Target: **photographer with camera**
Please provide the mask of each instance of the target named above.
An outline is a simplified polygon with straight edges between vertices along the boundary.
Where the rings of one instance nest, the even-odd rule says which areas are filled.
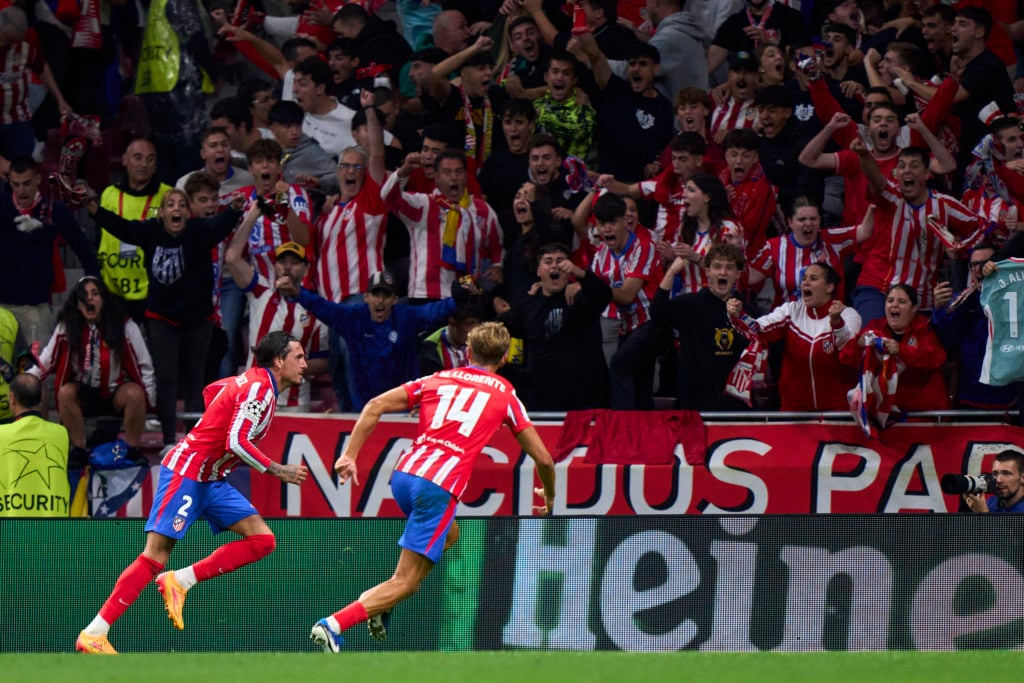
[[[991,474],[984,473],[979,477],[956,475],[947,475],[943,477],[942,486],[947,493],[962,493],[966,504],[974,513],[1017,513],[1024,512],[1024,453],[1016,450],[1007,449],[995,455]],[[985,494],[993,494],[986,501]]]

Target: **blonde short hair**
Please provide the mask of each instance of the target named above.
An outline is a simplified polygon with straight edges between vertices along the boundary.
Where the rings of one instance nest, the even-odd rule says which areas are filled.
[[[170,198],[176,195],[181,196],[185,201],[187,205],[190,200],[188,193],[182,189],[173,188],[165,193],[161,200],[160,207],[161,210],[166,208]]]
[[[504,358],[510,345],[511,335],[503,324],[495,322],[485,322],[474,328],[468,335],[468,344],[472,350],[473,360],[478,363],[486,365],[499,365]]]

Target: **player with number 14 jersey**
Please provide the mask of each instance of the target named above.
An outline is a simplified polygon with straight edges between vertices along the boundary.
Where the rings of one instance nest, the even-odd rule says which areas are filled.
[[[507,358],[510,334],[501,323],[483,323],[468,334],[469,367],[440,371],[433,375],[405,383],[372,399],[364,408],[335,466],[341,484],[351,478],[358,485],[357,457],[366,441],[385,412],[407,411],[419,405],[419,436],[400,458],[391,477],[391,488],[396,502],[408,519],[398,543],[402,550],[392,578],[363,592],[357,600],[313,625],[310,638],[328,652],[338,652],[344,643],[343,631],[365,620],[372,636],[380,641],[386,637],[389,615],[396,604],[414,594],[442,555],[459,537],[459,528],[454,518],[457,503],[467,484],[476,458],[502,424],[508,425],[526,453],[533,459],[543,488],[535,489],[535,494],[543,495],[544,505],[533,508],[536,513],[550,514],[554,498],[555,472],[552,459],[510,384],[495,373]]]

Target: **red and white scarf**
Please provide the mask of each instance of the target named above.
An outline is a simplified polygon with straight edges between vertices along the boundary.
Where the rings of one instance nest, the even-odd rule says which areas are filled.
[[[877,436],[877,429],[885,429],[888,425],[891,414],[899,410],[894,404],[901,364],[895,355],[885,353],[882,338],[872,335],[872,342],[864,348],[860,380],[847,394],[850,411],[858,425],[870,439]]]

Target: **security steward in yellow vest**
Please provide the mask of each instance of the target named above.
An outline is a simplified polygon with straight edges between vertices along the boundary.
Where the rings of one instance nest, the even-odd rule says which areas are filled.
[[[20,331],[17,320],[13,314],[5,308],[0,307],[0,424],[10,422],[14,416],[9,403],[8,384],[18,372],[28,354],[28,347]]]
[[[101,195],[100,205],[128,220],[140,220],[156,216],[164,195],[173,188],[154,179],[157,168],[156,150],[152,143],[144,139],[136,139],[129,144],[122,157],[127,177],[123,182],[107,187]],[[142,324],[144,320],[145,304],[148,293],[148,280],[141,247],[121,241],[101,228],[98,249],[98,255],[102,279],[114,295],[120,298],[126,309],[135,321]]]
[[[13,423],[0,426],[0,517],[69,517],[70,487],[67,472],[69,441],[68,433],[63,426],[45,420],[41,414],[42,388],[40,380],[31,375],[19,374],[10,381],[9,400],[15,418]]]

